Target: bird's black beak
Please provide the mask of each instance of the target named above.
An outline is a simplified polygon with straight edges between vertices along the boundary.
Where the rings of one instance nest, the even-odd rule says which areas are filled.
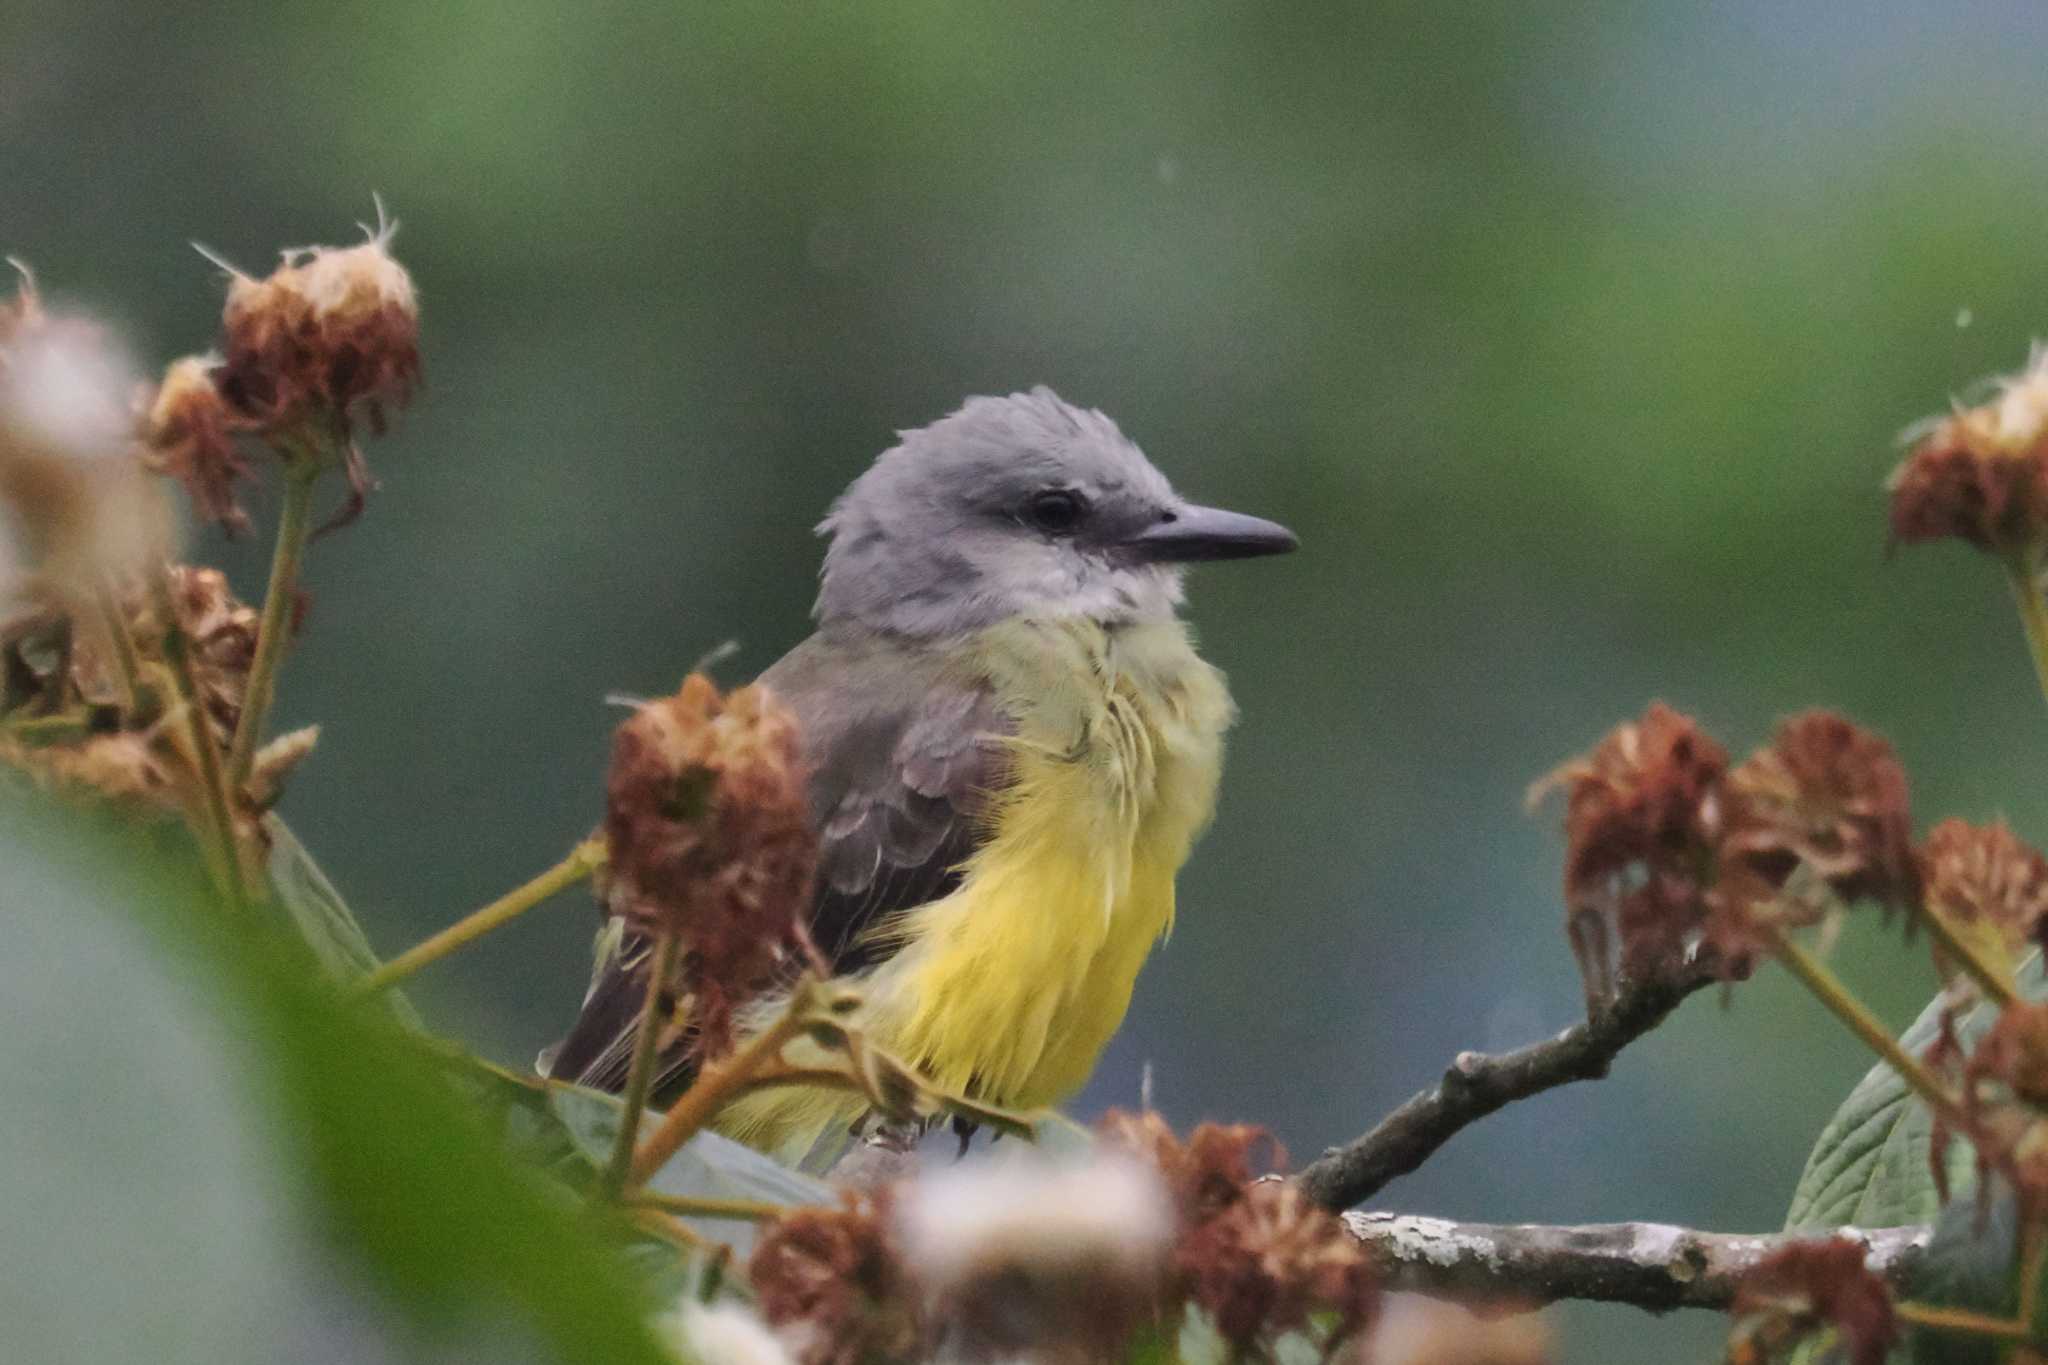
[[[1221,509],[1184,504],[1172,509],[1158,521],[1124,542],[1125,548],[1141,561],[1155,563],[1178,563],[1246,558],[1290,552],[1298,547],[1297,537],[1283,526],[1267,520]]]

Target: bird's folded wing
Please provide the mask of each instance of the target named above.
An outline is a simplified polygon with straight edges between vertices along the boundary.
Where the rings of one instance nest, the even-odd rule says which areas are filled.
[[[961,865],[986,837],[989,803],[1005,782],[1006,739],[1014,729],[983,677],[958,656],[877,636],[812,637],[762,675],[761,682],[794,710],[801,726],[820,850],[818,882],[808,921],[813,939],[836,973],[847,976],[873,966],[895,950],[892,937],[875,931],[897,914],[948,894],[958,882]],[[614,925],[601,938],[597,970],[576,1026],[543,1065],[550,1075],[609,1090],[623,1087],[645,991],[648,945],[641,936]],[[665,1038],[657,1095],[671,1093],[688,1079],[687,1038]]]

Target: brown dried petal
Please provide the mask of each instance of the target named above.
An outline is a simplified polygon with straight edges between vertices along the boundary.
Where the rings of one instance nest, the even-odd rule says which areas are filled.
[[[1123,1150],[1156,1167],[1168,1184],[1185,1225],[1196,1225],[1237,1201],[1256,1177],[1286,1168],[1286,1154],[1267,1130],[1251,1124],[1199,1123],[1183,1144],[1158,1112],[1110,1110],[1097,1123],[1097,1133],[1104,1145]]]
[[[1881,1365],[1899,1335],[1888,1284],[1865,1266],[1865,1248],[1847,1239],[1833,1238],[1791,1244],[1767,1257],[1744,1276],[1730,1311],[1737,1321],[1733,1342],[1762,1349],[1740,1358],[1767,1359],[1827,1324],[1835,1328],[1850,1365]]]
[[[417,383],[420,369],[417,301],[409,274],[388,254],[389,227],[353,248],[316,248],[288,254],[278,269],[262,280],[237,274],[232,280],[223,316],[225,360],[216,376],[221,394],[238,413],[265,426],[289,426],[323,413],[346,429],[350,417],[361,413],[381,432],[385,405],[404,406]]]
[[[845,1194],[838,1208],[797,1208],[766,1228],[747,1266],[762,1316],[795,1344],[802,1365],[859,1365],[868,1360],[910,1358],[923,1332],[914,1312],[915,1297],[901,1257],[888,1236],[888,1194]]]
[[[1727,768],[1727,752],[1688,717],[1657,702],[1638,721],[1620,725],[1587,754],[1563,764],[1531,789],[1532,801],[1561,788],[1566,798],[1564,891],[1571,937],[1591,999],[1603,999],[1612,994],[1615,957],[1630,974],[1649,973],[1670,960],[1704,913],[1703,894],[1711,878],[1721,821],[1720,787]],[[1621,939],[1618,945],[1607,941],[1610,923]]]
[[[1957,409],[1928,425],[1912,451],[1889,480],[1891,533],[1895,542],[1912,544],[1954,536],[1985,550],[2034,544],[2048,527],[2048,351],[2036,350],[2024,372],[2000,381],[1996,398],[1980,406]]]
[[[2014,835],[2002,820],[1981,828],[1957,819],[1946,819],[1931,829],[1920,850],[1920,865],[1928,908],[1964,922],[1987,921],[2001,929],[2010,944],[2016,945],[2032,937],[2038,941],[2048,930],[2048,859]]]
[[[228,407],[214,382],[210,357],[185,357],[169,366],[144,424],[150,466],[183,484],[200,516],[220,523],[231,535],[250,529],[249,516],[236,497],[235,484],[249,475],[249,466],[235,447],[232,431],[242,422]]]
[[[683,939],[689,978],[698,993],[703,1038],[712,1050],[727,1045],[733,1009],[767,986],[801,941],[799,916],[809,902],[817,852],[794,715],[758,685],[738,689],[724,699],[702,675],[691,675],[676,695],[640,706],[616,731],[607,786],[608,892],[612,909],[649,932],[677,934]]]
[[[1831,712],[1815,710],[1782,722],[1771,747],[1759,750],[1729,775],[1727,852],[1779,887],[1802,862],[1845,900],[1874,899],[1889,905],[1911,902],[1917,893],[1917,865],[1913,853],[1906,776],[1888,742]]]
[[[1241,1352],[1263,1338],[1305,1326],[1311,1313],[1328,1309],[1338,1315],[1337,1335],[1347,1336],[1367,1324],[1377,1306],[1377,1286],[1366,1252],[1335,1216],[1317,1206],[1293,1183],[1273,1181],[1250,1185],[1243,1197],[1185,1235],[1175,1260],[1192,1301],[1208,1313],[1222,1336]]]

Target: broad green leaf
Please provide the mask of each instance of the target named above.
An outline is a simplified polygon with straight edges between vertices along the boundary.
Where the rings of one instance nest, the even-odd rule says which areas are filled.
[[[646,1187],[660,1193],[688,1198],[749,1200],[787,1206],[834,1203],[837,1197],[831,1185],[786,1167],[763,1154],[713,1132],[701,1132],[691,1139],[648,1180]],[[624,1108],[617,1096],[581,1087],[553,1082],[546,1087],[550,1106],[593,1167],[601,1170],[610,1160]],[[690,1218],[683,1220],[703,1236],[730,1245],[737,1257],[750,1254],[757,1236],[753,1224],[739,1220]],[[643,1119],[641,1134],[649,1133],[660,1115],[652,1110]]]
[[[150,1360],[155,1365],[271,1360],[571,1362],[599,1365],[668,1365],[644,1320],[652,1302],[589,1225],[504,1154],[416,1037],[377,1013],[340,1007],[295,944],[225,919],[191,867],[134,858],[133,840],[85,834],[46,810],[0,801],[0,995],[7,1023],[0,1040],[0,1190],[7,1272],[0,1280],[6,1359],[30,1361]]]
[[[291,922],[325,971],[339,984],[362,978],[381,964],[360,926],[335,886],[284,822],[272,814],[263,823],[271,845],[266,871],[278,899],[290,916]],[[422,1027],[422,1020],[397,990],[386,990],[380,997],[394,1016],[412,1028]]]
[[[1940,1210],[1929,1159],[1931,1120],[1925,1106],[1915,1099],[1894,1071],[1880,1062],[1865,1075],[1821,1132],[1798,1183],[1785,1223],[1788,1230],[1816,1229],[1842,1225],[1887,1226],[1934,1221]],[[1951,1191],[1965,1195],[1975,1183],[1974,1156],[1967,1142],[1958,1139],[1947,1149],[1946,1168]],[[1931,1002],[1899,1039],[1908,1051],[1917,1053],[1935,1041],[1940,1025],[1940,1004]],[[2032,954],[2018,969],[2018,987],[2031,999],[2048,995],[2040,957]],[[1966,1015],[1958,1030],[1968,1047],[1990,1026],[1993,1012],[1982,1006]]]

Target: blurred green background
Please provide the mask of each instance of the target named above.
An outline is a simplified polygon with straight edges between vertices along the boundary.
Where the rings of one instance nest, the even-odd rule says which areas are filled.
[[[1739,750],[1788,710],[1828,702],[1890,735],[1911,767],[1920,817],[2005,815],[2040,840],[2048,727],[1994,571],[1959,548],[1886,556],[1881,484],[1898,430],[1985,372],[2015,367],[2048,319],[2048,135],[2038,57],[2048,17],[2031,3],[1509,7],[1500,5],[406,4],[187,6],[8,0],[0,4],[0,247],[34,264],[48,292],[119,317],[153,363],[211,341],[221,285],[190,239],[256,269],[280,246],[348,240],[381,191],[424,299],[429,389],[370,458],[385,485],[359,526],[314,548],[310,630],[286,677],[279,721],[324,729],[284,808],[389,953],[547,864],[598,819],[610,692],[657,693],[722,640],[740,642],[724,676],[747,677],[804,635],[819,548],[808,528],[877,450],[971,394],[1046,383],[1114,415],[1186,492],[1291,523],[1301,555],[1196,574],[1192,613],[1243,704],[1220,819],[1182,880],[1182,918],[1079,1110],[1135,1101],[1145,1067],[1168,1114],[1264,1120],[1303,1156],[1361,1129],[1466,1048],[1514,1045],[1569,1023],[1581,997],[1560,931],[1555,813],[1524,814],[1525,783],[1655,696],[1695,711]],[[1665,1219],[1738,1230],[1776,1226],[1811,1137],[1865,1062],[1810,1001],[1768,970],[1721,1009],[1702,997],[1602,1082],[1519,1105],[1467,1133],[1379,1204],[1491,1220]],[[574,1016],[595,917],[572,898],[431,973],[416,994],[438,1025],[491,1055],[522,1064]],[[1563,1328],[1577,1359],[1708,1359],[1719,1323],[1574,1307]],[[1845,969],[1900,1023],[1932,988],[1923,959],[1866,925],[1840,950]],[[254,592],[263,549],[195,539]]]

